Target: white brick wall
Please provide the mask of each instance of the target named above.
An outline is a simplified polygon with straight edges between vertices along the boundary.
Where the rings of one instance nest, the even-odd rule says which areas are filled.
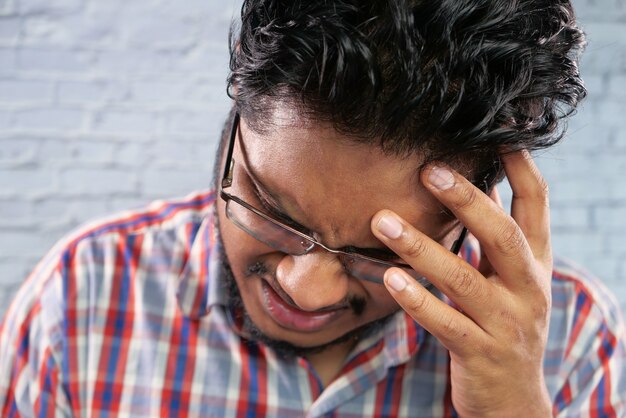
[[[227,71],[227,32],[231,18],[238,13],[238,1],[170,0],[5,0],[0,2],[0,316],[17,288],[33,265],[60,236],[88,219],[164,197],[179,195],[209,184],[216,141],[229,103],[224,91]],[[569,137],[561,146],[542,154],[539,162],[551,185],[555,252],[576,259],[606,280],[626,307],[626,246],[621,236],[626,235],[626,187],[621,179],[626,173],[626,23],[626,6],[624,0],[575,0],[581,20],[591,41],[582,67],[591,95],[572,122]]]

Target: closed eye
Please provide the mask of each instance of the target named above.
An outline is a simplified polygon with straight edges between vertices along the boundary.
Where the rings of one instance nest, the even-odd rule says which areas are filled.
[[[254,191],[258,201],[261,203],[261,204],[266,213],[276,220],[298,231],[308,235],[311,231],[309,229],[298,223],[283,212],[269,203],[259,192],[255,187]]]
[[[382,260],[388,262],[402,264],[406,264],[398,255],[391,251],[386,249],[370,248],[361,248],[350,246],[341,248],[341,250],[348,253],[352,253]]]

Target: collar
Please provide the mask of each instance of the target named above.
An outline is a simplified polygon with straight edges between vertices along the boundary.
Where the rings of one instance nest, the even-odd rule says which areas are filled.
[[[190,245],[184,266],[177,280],[176,291],[178,306],[185,316],[194,319],[198,319],[209,314],[212,307],[219,304],[223,304],[227,299],[227,291],[221,284],[221,249],[219,243],[215,210],[211,210],[204,216],[196,230],[189,238]]]

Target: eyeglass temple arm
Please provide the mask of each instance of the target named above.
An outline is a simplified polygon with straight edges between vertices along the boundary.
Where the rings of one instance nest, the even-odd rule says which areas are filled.
[[[226,162],[221,183],[221,187],[224,188],[230,187],[232,185],[233,171],[234,163],[232,159],[232,156],[234,149],[235,138],[239,122],[240,116],[237,111],[234,116],[231,128],[229,145],[227,151]]]
[[[468,231],[466,227],[463,227],[461,233],[458,238],[454,243],[451,249],[451,253],[458,254],[463,244]]]

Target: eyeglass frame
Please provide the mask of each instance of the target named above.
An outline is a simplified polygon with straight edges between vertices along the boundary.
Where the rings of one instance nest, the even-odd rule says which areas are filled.
[[[229,200],[234,201],[246,209],[277,226],[286,230],[300,237],[311,244],[302,254],[294,254],[284,253],[294,256],[299,256],[308,254],[317,246],[331,253],[339,256],[341,255],[364,260],[392,267],[396,267],[415,271],[411,265],[403,263],[398,263],[369,256],[355,252],[349,252],[331,248],[322,243],[315,238],[309,235],[295,229],[273,218],[236,196],[229,193],[224,190],[232,186],[235,161],[233,157],[235,140],[238,131],[240,116],[239,112],[235,112],[233,119],[222,179],[220,185],[220,196],[227,205]],[[458,237],[454,242],[450,251],[454,254],[458,254],[462,246],[468,231],[464,225]],[[252,235],[231,219],[226,214],[228,219],[249,235],[261,242],[274,248],[272,245]],[[358,278],[380,284],[383,284],[382,278],[378,279],[368,278]],[[431,285],[428,281],[427,285]]]

